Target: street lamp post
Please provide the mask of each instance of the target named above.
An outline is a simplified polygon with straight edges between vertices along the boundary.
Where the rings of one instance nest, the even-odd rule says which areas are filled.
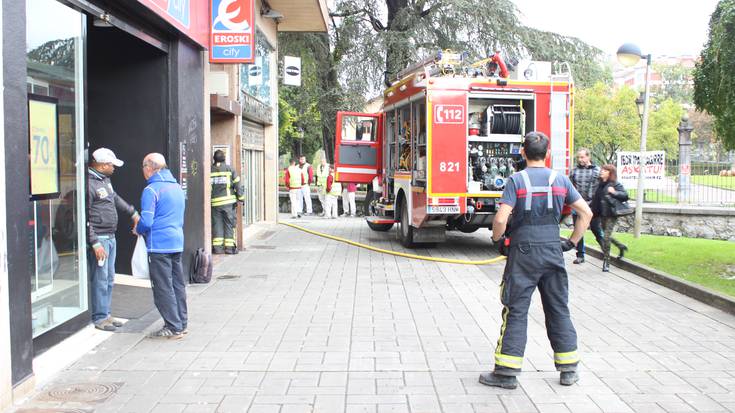
[[[618,61],[626,67],[630,67],[635,65],[639,62],[641,58],[645,58],[647,62],[645,77],[645,82],[643,98],[643,107],[641,131],[639,166],[639,172],[636,199],[634,229],[634,236],[639,239],[641,231],[642,211],[644,196],[644,170],[645,164],[644,153],[646,150],[646,143],[649,113],[649,103],[650,91],[649,80],[652,58],[651,54],[643,55],[639,47],[630,43],[621,45],[617,52]]]

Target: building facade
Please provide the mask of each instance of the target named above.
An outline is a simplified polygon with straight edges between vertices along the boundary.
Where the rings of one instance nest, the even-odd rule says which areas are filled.
[[[327,32],[328,9],[325,0],[271,0],[267,2],[255,2],[256,30],[255,62],[251,64],[232,65],[220,64],[211,64],[208,78],[211,107],[211,131],[212,150],[223,149],[229,154],[228,159],[241,176],[245,191],[245,202],[238,210],[238,233],[239,245],[243,245],[247,225],[262,221],[276,222],[278,214],[278,91],[281,75],[278,60],[278,32]]]
[[[86,235],[86,175],[90,154],[99,147],[111,148],[127,164],[116,170],[113,179],[116,192],[139,209],[141,189],[146,185],[139,166],[145,153],[160,152],[186,192],[184,269],[188,268],[196,248],[211,248],[209,177],[212,149],[227,148],[230,160],[243,177],[247,199],[240,211],[240,224],[277,220],[278,133],[277,98],[279,81],[277,55],[279,30],[326,32],[327,8],[324,0],[254,0],[256,29],[256,62],[251,65],[208,64],[209,0],[18,0],[1,4],[0,28],[3,95],[0,101],[0,192],[5,200],[0,206],[0,280],[0,410],[34,388],[33,358],[89,325],[90,314]],[[117,274],[128,274],[135,239],[130,235],[130,222],[121,216],[117,233]]]
[[[185,266],[193,250],[205,246],[205,200],[208,177],[198,166],[205,165],[205,151],[208,146],[208,103],[205,99],[205,82],[208,10],[207,0],[121,2],[106,0],[21,0],[2,3],[3,75],[4,164],[0,173],[8,184],[3,188],[7,247],[7,275],[0,273],[0,297],[9,292],[7,302],[0,298],[3,318],[0,329],[0,348],[9,350],[9,362],[0,364],[0,401],[7,402],[6,394],[21,394],[33,388],[33,358],[88,325],[90,317],[86,235],[86,172],[90,153],[100,147],[108,147],[127,163],[116,171],[113,180],[116,192],[139,209],[141,189],[146,185],[139,166],[148,152],[162,152],[175,176],[187,186]],[[135,238],[130,235],[130,222],[122,217],[117,233],[117,273],[128,274]],[[7,340],[2,332],[7,327]]]

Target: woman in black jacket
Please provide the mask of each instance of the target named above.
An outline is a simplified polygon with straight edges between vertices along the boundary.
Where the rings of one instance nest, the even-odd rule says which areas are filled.
[[[628,201],[628,194],[622,185],[617,180],[617,175],[615,166],[608,164],[601,167],[599,178],[600,181],[592,199],[591,208],[595,219],[600,219],[603,232],[603,239],[596,238],[604,253],[602,271],[606,272],[609,271],[609,262],[611,243],[616,245],[620,251],[619,257],[623,257],[628,248],[613,237],[617,222],[617,218],[613,211],[613,205],[617,203]]]

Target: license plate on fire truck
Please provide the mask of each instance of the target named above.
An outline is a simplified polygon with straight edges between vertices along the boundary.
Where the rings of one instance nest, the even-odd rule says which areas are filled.
[[[432,214],[456,214],[460,213],[460,208],[458,205],[450,206],[435,206],[429,205],[431,206],[427,206],[427,213]]]

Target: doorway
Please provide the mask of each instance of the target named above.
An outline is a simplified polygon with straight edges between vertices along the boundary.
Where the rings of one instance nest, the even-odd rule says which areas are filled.
[[[140,211],[140,195],[146,184],[141,171],[142,158],[151,151],[168,155],[168,113],[169,93],[168,54],[115,27],[97,27],[88,18],[87,89],[87,134],[88,154],[101,147],[109,148],[125,163],[123,167],[116,168],[112,181],[115,191],[126,201]],[[132,223],[128,217],[120,215],[118,220],[116,273],[131,274],[130,262],[136,239],[131,233]]]

